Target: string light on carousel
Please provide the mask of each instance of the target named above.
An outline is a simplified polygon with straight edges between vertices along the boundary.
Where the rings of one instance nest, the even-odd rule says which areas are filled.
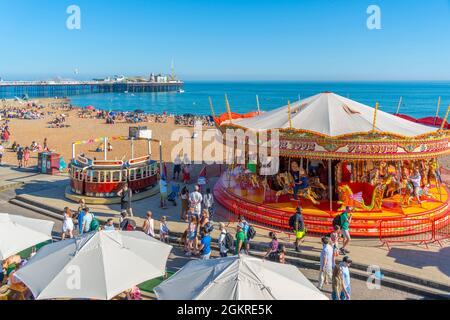
[[[449,192],[440,177],[439,158],[450,154],[449,134],[447,123],[450,107],[438,127],[429,126],[381,111],[378,102],[374,108],[329,92],[324,92],[268,112],[261,113],[258,105],[258,112],[242,115],[231,112],[227,99],[227,113],[214,118],[218,129],[225,133],[227,129],[242,129],[246,132],[253,132],[258,136],[279,130],[279,173],[267,176],[261,174],[262,165],[259,158],[253,165],[249,162],[248,145],[245,151],[245,165],[230,165],[214,188],[216,199],[225,207],[236,214],[243,214],[249,219],[272,228],[289,230],[288,221],[298,205],[302,206],[308,232],[324,234],[331,232],[333,218],[349,206],[355,209],[350,232],[356,236],[379,237],[381,225],[383,221],[416,221],[413,227],[394,228],[389,231],[391,235],[406,235],[429,231],[425,221],[439,219],[449,225]]]
[[[70,181],[70,185],[66,190],[65,196],[69,199],[75,201],[83,198],[87,203],[96,204],[109,204],[121,202],[116,193],[126,184],[135,193],[139,193],[139,196],[134,198],[136,200],[150,196],[158,192],[155,187],[158,183],[158,178],[159,172],[162,172],[162,145],[159,141],[159,150],[160,156],[159,167],[157,161],[152,160],[152,145],[151,131],[143,127],[131,127],[129,136],[109,137],[98,138],[74,142],[72,146],[72,160],[69,167]],[[114,160],[108,159],[108,150],[110,145],[110,141],[127,141],[130,145],[131,158],[127,159],[123,158],[119,160]],[[100,143],[96,151],[103,152],[103,159],[91,158],[83,153],[77,154],[76,147],[82,145],[94,145]],[[144,140],[147,144],[147,152],[144,156],[135,157],[135,142]]]

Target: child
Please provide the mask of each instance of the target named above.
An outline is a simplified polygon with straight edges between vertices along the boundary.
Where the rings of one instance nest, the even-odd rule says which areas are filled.
[[[167,218],[168,217],[164,216],[161,218],[160,227],[160,239],[162,242],[169,243],[169,229],[167,225]]]

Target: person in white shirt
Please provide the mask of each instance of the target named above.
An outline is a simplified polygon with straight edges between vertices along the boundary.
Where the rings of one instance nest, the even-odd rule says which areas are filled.
[[[221,233],[218,239],[218,243],[220,251],[220,256],[223,257],[227,257],[228,251],[228,250],[226,247],[226,239],[227,231],[223,222],[221,222],[220,225],[220,229]]]
[[[154,224],[154,220],[152,216],[152,212],[150,211],[148,211],[146,215],[146,220],[144,221],[143,228],[142,228],[145,233],[150,236],[154,238],[155,238]]]
[[[72,214],[71,210],[67,207],[65,208],[64,209],[63,215],[64,219],[63,222],[62,231],[61,240],[65,240],[66,235],[68,235],[71,239],[74,237],[73,232],[74,228],[74,224],[72,218],[73,215]]]
[[[173,163],[174,163],[173,176],[173,180],[178,181],[180,177],[181,170],[181,166],[182,162],[180,155],[177,155],[174,160]]]
[[[329,284],[329,282],[332,278],[333,259],[334,253],[333,247],[331,245],[331,239],[328,237],[323,237],[322,240],[323,248],[321,252],[320,259],[320,268],[319,281],[318,288],[322,291],[324,283]]]
[[[201,213],[201,206],[203,198],[200,192],[199,193],[200,188],[199,186],[195,186],[195,191],[191,193],[189,197],[190,205],[190,206],[194,208],[194,215],[196,216],[197,220],[197,222]]]

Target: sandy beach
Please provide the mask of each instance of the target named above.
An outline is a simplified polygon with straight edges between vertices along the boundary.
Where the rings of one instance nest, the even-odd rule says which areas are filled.
[[[61,99],[34,99],[29,102],[44,107],[38,111],[44,115],[41,119],[30,120],[14,118],[10,119],[11,143],[16,142],[22,146],[28,146],[34,141],[42,144],[45,138],[47,138],[49,149],[62,155],[67,163],[72,157],[72,142],[80,140],[85,140],[106,137],[128,136],[129,128],[134,126],[145,126],[152,130],[154,140],[162,140],[164,161],[172,162],[171,155],[172,149],[179,142],[171,140],[172,132],[177,129],[185,129],[190,133],[186,134],[189,139],[195,128],[187,126],[175,125],[173,117],[168,117],[167,123],[155,123],[153,117],[149,117],[150,122],[142,122],[135,124],[120,122],[108,125],[104,119],[86,118],[80,118],[78,115],[81,109],[76,107],[70,111],[62,109],[63,104],[68,101]],[[129,141],[112,141],[113,151],[108,154],[109,159],[118,159],[129,158],[132,152]],[[101,143],[94,143],[87,145],[77,146],[77,153],[84,153],[93,157],[102,158],[104,153],[94,151]],[[0,101],[0,108],[26,108],[26,104],[11,100]],[[51,128],[49,123],[59,115],[66,114],[65,128]],[[135,144],[135,156],[145,155],[147,151],[147,142],[138,140]],[[16,165],[17,161],[15,153],[7,149],[3,158],[4,164]],[[153,159],[159,160],[159,146],[158,142],[152,142]],[[440,159],[441,166],[446,170],[450,170],[450,156]],[[33,153],[30,162],[31,167],[37,163],[37,153]],[[1,119],[0,123],[4,123],[6,119]],[[205,142],[203,148],[210,143]]]

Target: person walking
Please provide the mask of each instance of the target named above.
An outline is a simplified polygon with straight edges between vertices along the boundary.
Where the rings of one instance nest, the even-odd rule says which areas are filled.
[[[151,211],[148,211],[146,214],[146,220],[144,221],[142,229],[143,229],[144,233],[154,238],[155,238],[154,223],[153,215]]]
[[[201,241],[200,240],[199,250],[201,257],[202,260],[208,260],[210,259],[211,251],[211,237],[207,229],[203,227],[203,228],[200,229]]]
[[[187,187],[188,186],[184,186],[181,191],[180,193],[181,203],[181,207],[180,220],[187,222],[188,222],[188,218],[189,202],[189,191]]]
[[[352,260],[347,256],[345,256],[339,266],[341,270],[342,274],[342,290],[340,294],[340,300],[350,300],[351,298],[351,280],[349,268],[352,264]]]
[[[17,156],[18,164],[18,168],[22,168],[23,166],[23,156],[24,152],[23,148],[19,145],[17,149],[16,156]]]
[[[303,217],[302,214],[302,209],[299,205],[296,210],[296,212],[289,220],[289,225],[293,230],[295,237],[294,247],[295,245],[295,251],[300,252],[300,250],[299,246],[306,234],[306,230]]]
[[[133,193],[131,189],[128,185],[129,184],[125,183],[122,189],[119,190],[117,194],[121,199],[121,210],[123,211],[127,211],[128,215],[132,217],[133,217],[132,206],[132,199]]]
[[[186,256],[190,256],[193,254],[195,255],[197,251],[196,252],[197,244],[197,237],[198,219],[194,216],[196,215],[192,215],[190,219],[190,223],[189,223],[186,241],[187,243],[187,249]]]
[[[160,189],[160,207],[163,209],[167,209],[166,202],[167,202],[167,198],[168,184],[164,175],[162,175],[159,183]]]
[[[26,169],[28,166],[30,158],[30,153],[31,155],[29,147],[27,147],[24,149],[23,158],[23,165]]]
[[[347,206],[344,212],[340,215],[341,231],[344,238],[343,246],[340,249],[341,255],[345,255],[351,252],[345,248],[349,247],[348,246],[351,240],[350,232],[349,227],[351,223],[352,217],[352,208],[348,206]]]
[[[332,277],[333,259],[334,252],[331,245],[331,241],[329,237],[323,237],[322,240],[323,248],[320,255],[320,267],[319,282],[318,286],[319,290],[323,290],[323,284],[329,284],[329,279],[330,281]]]
[[[245,249],[245,243],[246,239],[245,234],[243,229],[243,225],[244,224],[240,223],[237,225],[236,234],[236,243],[235,245],[236,249],[236,253],[239,257],[241,253],[241,251]]]
[[[82,220],[82,229],[83,233],[89,233],[91,230],[91,224],[94,218],[92,213],[91,213],[89,208],[87,208],[86,207],[84,216]]]
[[[204,209],[208,210],[210,220],[212,220],[213,208],[214,202],[214,198],[211,192],[211,188],[207,188],[206,193],[203,197],[203,209],[206,210]]]
[[[228,253],[227,242],[227,231],[225,228],[225,224],[222,222],[221,221],[219,225],[220,229],[220,234],[218,240],[218,242],[220,254],[221,257],[227,257]]]
[[[62,231],[61,240],[65,240],[66,236],[69,236],[70,240],[74,237],[73,233],[74,229],[74,224],[72,219],[73,215],[71,211],[68,207],[65,207],[63,213],[63,220]]]
[[[333,269],[332,282],[332,300],[340,300],[341,294],[342,290],[343,292],[343,287],[342,270],[339,265],[335,265]]]
[[[239,223],[242,225],[242,229],[244,234],[244,248],[246,252],[246,254],[249,254],[250,248],[250,241],[254,236],[254,228],[250,226],[248,222],[246,221],[244,216],[240,216],[238,219]]]
[[[169,231],[170,233],[167,223],[167,218],[168,217],[164,216],[161,218],[159,231],[160,239],[162,242],[169,243]]]
[[[200,187],[197,185],[196,184],[194,191],[190,194],[189,198],[190,206],[194,208],[194,215],[195,215],[197,219],[199,219],[201,212],[201,205],[203,198],[200,192],[199,193]]]

